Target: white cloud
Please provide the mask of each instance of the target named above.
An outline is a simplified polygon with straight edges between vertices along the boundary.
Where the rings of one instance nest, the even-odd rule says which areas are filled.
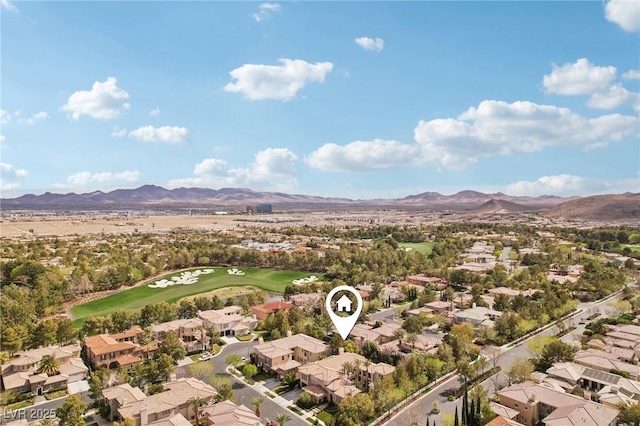
[[[78,120],[81,115],[87,115],[94,118],[109,120],[119,117],[131,106],[125,101],[129,99],[129,94],[124,90],[117,86],[117,81],[115,77],[108,77],[106,81],[102,82],[95,81],[90,91],[77,91],[70,96],[66,104],[62,106],[61,110],[70,112],[73,119]]]
[[[630,178],[608,179],[578,176],[567,174],[550,176],[544,176],[534,181],[519,181],[511,184],[506,187],[505,192],[510,195],[532,196],[549,195],[569,196],[576,195],[589,195],[601,193],[612,193],[637,192],[640,187],[640,175]]]
[[[566,63],[561,66],[552,63],[552,72],[543,77],[543,85],[547,93],[551,93],[563,95],[589,95],[595,92],[605,90],[616,77],[616,68],[612,66],[604,67],[597,66],[591,63],[586,58],[582,58],[573,63]]]
[[[0,124],[7,124],[14,119],[19,118],[22,114],[22,110],[15,110],[13,113],[2,109],[0,109]]]
[[[426,121],[420,120],[414,130],[415,144],[404,144],[394,141],[375,140],[371,141],[358,141],[342,146],[330,143],[322,146],[308,156],[305,161],[309,166],[326,171],[366,171],[384,169],[402,165],[421,165],[430,164],[445,168],[462,169],[477,162],[480,158],[533,153],[548,147],[567,145],[577,146],[587,150],[604,146],[609,142],[618,141],[630,136],[640,137],[640,117],[611,114],[593,118],[586,118],[574,113],[569,109],[523,101],[508,103],[501,101],[488,100],[480,103],[478,107],[472,107],[456,118],[443,118]]]
[[[329,143],[322,146],[308,156],[304,161],[311,167],[325,171],[340,172],[354,172],[380,170],[412,163],[420,151],[417,145],[410,145],[391,140],[376,139],[372,141],[355,141],[343,146]]]
[[[50,117],[47,112],[42,111],[34,114],[31,117],[27,118],[21,118],[17,121],[21,124],[30,125],[35,125],[36,123],[44,120],[50,118]]]
[[[605,18],[609,21],[618,25],[624,30],[630,32],[634,32],[640,30],[640,2],[637,0],[609,0],[605,7]]]
[[[6,190],[15,189],[19,187],[19,180],[24,178],[28,176],[28,171],[23,169],[18,169],[12,165],[8,163],[0,162],[0,190]]]
[[[258,12],[253,14],[253,18],[258,22],[263,21],[271,16],[271,13],[278,12],[282,9],[279,3],[262,3],[259,7]]]
[[[617,83],[603,91],[594,93],[588,100],[586,104],[591,108],[606,109],[614,109],[623,106],[632,106],[636,111],[640,111],[640,93],[630,92],[623,87],[621,83]]]
[[[621,75],[622,79],[627,80],[629,80],[640,79],[640,70],[634,69],[632,69]]]
[[[187,129],[183,127],[162,126],[158,128],[148,125],[149,126],[144,126],[130,132],[129,136],[143,142],[152,142],[174,144],[180,144],[188,142],[189,138]]]
[[[0,4],[2,8],[11,12],[17,12],[18,10],[16,6],[9,0],[0,0]]]
[[[225,160],[214,158],[205,159],[194,167],[194,177],[181,179],[175,179],[168,182],[166,186],[173,188],[189,186],[208,187],[218,187],[229,186],[233,187],[244,186],[256,189],[285,190],[295,187],[297,183],[295,168],[297,157],[293,152],[285,148],[268,148],[257,153],[253,162],[246,167],[234,168],[229,168]]]
[[[415,138],[422,148],[422,155],[426,161],[452,168],[462,168],[476,162],[481,157],[501,156],[540,151],[546,147],[562,145],[583,145],[620,140],[628,136],[637,134],[640,127],[640,119],[636,117],[613,114],[592,118],[583,117],[566,108],[521,101],[509,104],[505,102],[488,100],[480,103],[478,107],[473,107],[455,119],[437,119],[429,121],[420,121],[414,131]]]
[[[231,82],[224,86],[224,91],[242,93],[246,99],[255,100],[262,100],[269,99],[286,101],[294,99],[298,91],[304,87],[307,82],[323,82],[327,74],[333,70],[333,63],[327,62],[309,63],[303,60],[279,59],[280,65],[246,64],[231,71],[230,75],[235,82]]]
[[[154,109],[149,112],[149,115],[152,116],[159,116],[160,114],[160,109],[157,105]]]
[[[127,129],[125,128],[120,128],[119,125],[115,125],[117,126],[114,126],[113,131],[111,134],[112,137],[122,138],[126,136],[127,134]]]
[[[67,181],[72,186],[84,186],[91,183],[122,182],[129,183],[138,181],[141,174],[139,171],[127,171],[116,173],[107,172],[93,173],[86,171],[82,171],[68,176]]]
[[[382,51],[384,48],[384,40],[380,38],[373,39],[368,37],[360,37],[355,39],[355,43],[359,46],[366,50],[375,51]]]

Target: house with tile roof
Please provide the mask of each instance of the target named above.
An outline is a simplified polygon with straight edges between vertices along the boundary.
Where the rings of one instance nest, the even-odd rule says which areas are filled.
[[[103,334],[86,337],[84,341],[84,350],[86,358],[94,369],[101,367],[112,369],[121,366],[130,366],[143,361],[145,359],[151,359],[154,351],[158,348],[154,345],[142,346],[138,344],[142,335],[142,329],[136,326],[123,333],[111,334]]]
[[[256,365],[268,373],[272,371],[282,377],[291,371],[295,371],[298,367],[307,363],[315,361],[330,354],[330,346],[318,339],[302,334],[296,334],[254,346],[251,356],[255,361]]]
[[[547,426],[615,426],[619,410],[611,408],[595,402],[543,386],[530,381],[512,385],[497,392],[500,405],[519,412],[514,420],[526,426],[534,426],[540,424]]]
[[[84,379],[88,370],[80,356],[81,348],[75,344],[67,346],[53,346],[25,351],[19,354],[19,356],[0,366],[0,370],[2,378],[2,389],[21,393],[30,393],[34,395],[41,395],[52,390],[62,388],[67,385]],[[36,372],[40,362],[44,356],[51,356],[57,360],[59,374],[49,376],[43,373],[37,374]]]
[[[180,338],[188,354],[189,353],[207,350],[210,346],[210,340],[205,329],[204,322],[201,318],[192,318],[188,319],[182,319],[166,322],[151,326],[151,329],[154,334],[154,338],[156,342],[161,342],[167,332],[172,331]]]
[[[281,310],[286,310],[290,309],[293,304],[289,302],[274,301],[264,304],[251,307],[251,312],[257,319],[261,320],[265,320],[269,315]]]
[[[337,404],[346,397],[356,395],[362,391],[354,385],[354,380],[357,379],[366,386],[372,386],[375,379],[381,379],[390,375],[395,371],[395,367],[384,363],[371,363],[363,356],[353,353],[345,353],[341,350],[341,353],[298,367],[297,374],[303,389],[319,401],[325,400]],[[345,371],[345,365],[353,365],[354,372]]]
[[[114,420],[130,418],[136,422],[136,426],[147,426],[152,423],[165,419],[170,419],[179,414],[190,421],[195,420],[195,412],[188,402],[192,398],[200,397],[207,403],[211,403],[217,392],[213,387],[195,378],[181,378],[163,385],[163,391],[159,393],[142,397],[144,394],[137,388],[126,388],[127,384],[115,387],[120,389],[116,391],[111,388],[103,390],[103,395],[110,407],[115,408],[113,416]]]
[[[260,418],[255,415],[254,411],[243,405],[238,405],[230,401],[226,400],[208,406],[203,408],[201,418],[203,418],[206,426],[259,426],[262,424]]]
[[[197,317],[204,322],[203,324],[205,328],[212,328],[218,332],[222,336],[236,336],[245,335],[249,333],[257,327],[258,320],[255,316],[251,317],[242,316],[242,308],[238,306],[228,306],[221,309],[215,310],[199,311]]]

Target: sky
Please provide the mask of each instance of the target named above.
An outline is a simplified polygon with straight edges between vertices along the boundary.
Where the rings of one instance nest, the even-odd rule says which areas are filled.
[[[515,195],[584,195],[640,191],[640,0],[583,1],[399,2],[263,2],[79,1],[73,2],[1,0],[0,195],[6,198],[27,194],[105,191],[154,184],[167,188],[192,187],[222,188],[227,187],[357,199],[394,198],[431,191],[449,194],[466,189]]]

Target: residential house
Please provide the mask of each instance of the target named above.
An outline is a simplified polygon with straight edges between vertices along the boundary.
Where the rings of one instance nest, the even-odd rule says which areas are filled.
[[[402,327],[400,324],[388,323],[374,329],[372,326],[364,324],[358,324],[354,326],[350,334],[351,339],[360,346],[366,341],[371,341],[379,344],[383,344],[392,341],[394,338],[394,332]]]
[[[299,367],[297,373],[304,390],[320,401],[326,400],[338,404],[344,397],[356,395],[362,391],[354,385],[354,380],[358,380],[366,386],[372,386],[375,379],[381,379],[390,375],[395,371],[395,367],[384,363],[373,364],[359,354],[345,353],[341,351],[341,353]],[[355,371],[349,372],[344,369],[348,364]]]
[[[316,361],[330,354],[330,346],[315,338],[302,334],[297,334],[265,343],[261,343],[254,347],[251,355],[257,366],[262,367],[265,372],[274,371],[281,377],[294,370],[305,363]]]
[[[255,317],[248,317],[242,316],[242,308],[238,306],[229,306],[222,309],[216,310],[199,311],[197,315],[199,319],[204,320],[204,328],[212,328],[219,332],[221,336],[235,336],[244,335],[249,333],[256,328],[258,321]]]
[[[323,294],[319,292],[313,293],[306,293],[298,294],[290,296],[290,301],[293,305],[301,308],[311,306],[311,307],[320,306],[323,298]]]
[[[2,388],[7,391],[13,391],[17,393],[30,393],[34,395],[41,395],[51,390],[66,387],[69,383],[73,383],[84,379],[88,370],[80,357],[81,348],[75,344],[67,346],[53,346],[26,351],[19,354],[19,356],[0,366],[0,370],[2,378]],[[36,373],[41,360],[46,356],[51,356],[57,360],[59,368],[59,374],[49,376],[43,373],[39,374]]]
[[[191,398],[201,397],[206,403],[211,403],[217,392],[213,387],[195,378],[182,378],[175,381],[164,384],[164,390],[156,394],[142,397],[143,395],[139,389],[121,385],[103,390],[103,395],[112,410],[114,420],[130,418],[136,422],[136,426],[146,426],[151,423],[164,419],[169,419],[179,414],[191,421],[195,419],[195,412],[188,402]],[[123,390],[116,390],[116,388],[126,388]]]
[[[183,415],[179,413],[169,418],[165,418],[147,424],[147,426],[193,426]]]
[[[615,409],[529,381],[513,385],[501,390],[497,393],[500,405],[518,411],[515,421],[527,426],[535,426],[541,424],[548,426],[568,426],[578,424],[582,426],[615,426],[619,410]]]
[[[406,337],[402,339],[390,341],[379,346],[381,353],[392,356],[403,356],[415,350],[425,352],[431,354],[436,354],[438,347],[443,341],[442,337],[429,335],[419,334],[421,335],[416,335],[416,342],[409,342]]]
[[[420,307],[422,308],[411,309],[413,310],[408,310],[407,313],[410,316],[419,316],[420,314],[433,315],[435,311],[432,309],[425,307]]]
[[[199,318],[192,318],[190,319],[181,319],[158,324],[151,327],[154,337],[157,342],[161,342],[164,338],[165,334],[170,331],[174,331],[181,340],[187,352],[188,353],[206,350],[209,349],[210,339],[207,335],[204,325],[204,321]]]
[[[485,307],[478,307],[474,304],[472,308],[457,312],[454,315],[456,324],[457,323],[467,322],[475,326],[486,325],[492,327],[493,325],[493,321],[502,315],[502,312],[493,310]]]
[[[251,308],[251,312],[257,319],[261,320],[265,320],[269,315],[281,310],[288,310],[294,304],[287,302],[273,301],[275,302],[269,302],[265,304],[255,306]]]
[[[447,281],[444,279],[439,277],[427,276],[424,274],[419,274],[415,275],[410,275],[405,277],[405,281],[411,284],[418,285],[424,287],[436,287],[439,289],[444,289],[447,285]]]
[[[238,405],[230,401],[226,400],[208,406],[203,408],[201,416],[204,420],[205,426],[236,426],[240,425],[245,426],[258,426],[262,425],[260,418],[255,415],[254,411],[243,405]]]
[[[103,334],[86,337],[84,341],[84,349],[87,359],[90,363],[93,370],[100,367],[109,368],[116,368],[120,366],[129,366],[140,362],[146,359],[151,359],[156,347],[155,345],[142,346],[137,343],[142,335],[142,330],[138,326],[124,332],[111,335],[107,334]]]
[[[424,307],[430,309],[436,313],[444,315],[447,315],[448,312],[454,312],[454,303],[451,301],[434,301],[425,304]]]
[[[575,354],[573,362],[596,370],[608,372],[617,371],[626,372],[632,380],[640,380],[640,366],[632,364],[619,360],[618,355],[614,353],[604,351],[595,349],[580,350]],[[619,350],[623,350],[620,348],[613,348]]]

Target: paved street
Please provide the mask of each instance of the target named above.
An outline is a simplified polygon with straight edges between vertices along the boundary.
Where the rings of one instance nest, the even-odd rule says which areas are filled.
[[[67,397],[60,398],[50,401],[45,401],[35,405],[16,410],[9,412],[2,412],[2,416],[0,418],[0,424],[4,424],[16,420],[25,419],[29,422],[33,422],[41,419],[50,418],[52,419],[56,417],[56,410],[62,406],[67,398]],[[83,393],[83,401],[87,406],[92,403],[92,401],[87,394]]]
[[[238,404],[244,405],[253,410],[254,408],[251,404],[252,399],[256,397],[261,397],[264,401],[261,407],[261,418],[264,423],[268,420],[273,420],[278,413],[287,413],[291,418],[286,426],[304,426],[310,424],[298,418],[295,414],[272,401],[269,397],[257,391],[232,375],[226,373],[226,365],[225,358],[231,354],[236,354],[244,356],[248,359],[250,351],[253,346],[258,345],[256,341],[252,342],[241,342],[224,346],[220,353],[211,360],[205,362],[212,362],[214,365],[214,372],[217,374],[224,374],[233,379],[233,390]],[[183,366],[176,369],[176,373],[177,377],[189,377],[188,366]]]
[[[415,421],[419,424],[425,424],[428,417],[431,424],[441,425],[441,414],[454,414],[456,404],[461,410],[461,399],[451,402],[447,400],[448,391],[460,385],[457,375],[411,405],[383,424],[388,425],[408,425]],[[606,316],[608,306],[619,299],[614,297],[603,302],[597,303],[581,303],[577,308],[584,311],[564,321],[567,327],[576,326],[576,330],[563,336],[561,340],[568,342],[579,338],[585,328],[585,324],[578,324],[597,311]],[[504,371],[508,369],[513,360],[520,356],[529,357],[526,340],[516,346],[504,349],[497,363]],[[490,394],[494,393],[493,381],[489,378],[483,384]],[[537,335],[552,335],[558,332],[557,328],[553,326]],[[429,415],[435,400],[438,404],[438,407],[441,411],[439,415]],[[498,374],[505,375],[502,372]]]

